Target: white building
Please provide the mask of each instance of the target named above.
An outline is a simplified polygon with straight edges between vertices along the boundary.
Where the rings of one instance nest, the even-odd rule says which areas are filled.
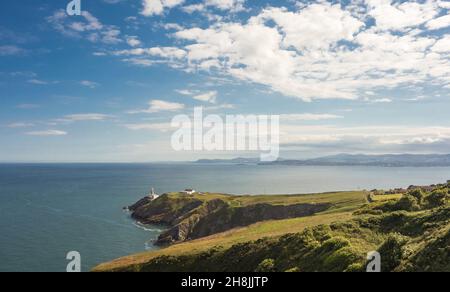
[[[187,189],[182,192],[182,193],[186,195],[192,195],[196,193],[197,192],[193,189]]]
[[[148,197],[152,200],[154,200],[158,198],[159,196],[159,195],[155,193],[154,188],[152,188],[151,191],[152,192],[148,194]]]

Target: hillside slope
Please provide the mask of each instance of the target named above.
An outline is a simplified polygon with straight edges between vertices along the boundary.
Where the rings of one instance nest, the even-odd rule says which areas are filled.
[[[327,211],[311,216],[284,220],[268,221],[179,244],[157,251],[127,257],[103,264],[93,270],[98,271],[218,271],[238,272],[261,271],[365,271],[367,253],[376,250],[382,254],[382,271],[450,271],[450,207],[448,201],[448,188],[426,194],[419,192],[413,192],[398,199],[377,201],[363,206],[348,202],[348,209],[338,204]],[[340,195],[333,194],[335,201]]]
[[[144,224],[161,224],[169,226],[168,230],[161,234],[155,244],[160,245],[168,245],[199,238],[226,231],[238,227],[248,226],[258,222],[270,220],[278,220],[310,216],[328,210],[340,202],[336,199],[327,201],[326,194],[313,200],[307,196],[234,196],[219,194],[204,194],[186,195],[178,193],[170,193],[161,196],[155,200],[145,198],[129,207],[133,218]],[[362,197],[360,194],[349,194],[358,197],[360,202]],[[342,193],[341,203],[347,197]]]

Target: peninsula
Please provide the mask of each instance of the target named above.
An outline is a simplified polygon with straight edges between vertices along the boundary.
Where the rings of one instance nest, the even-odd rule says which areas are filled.
[[[297,272],[318,271],[365,271],[367,253],[378,250],[383,256],[382,271],[450,271],[450,207],[448,190],[450,183],[423,187],[408,188],[407,192],[396,193],[391,190],[384,192],[380,190],[297,195],[273,195],[237,196],[209,193],[167,193],[155,199],[145,198],[130,207],[134,219],[146,224],[164,224],[168,229],[161,234],[156,243],[161,249],[121,258],[98,266],[93,271],[159,271],[202,272],[206,271],[235,272],[256,271],[260,272],[283,271]]]

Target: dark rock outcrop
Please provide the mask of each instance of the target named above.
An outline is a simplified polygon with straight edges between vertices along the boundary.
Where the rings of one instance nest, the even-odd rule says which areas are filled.
[[[135,204],[129,207],[129,210],[132,211],[132,217],[140,222],[144,224],[156,224],[175,225],[182,217],[203,204],[202,201],[189,197],[172,199],[166,193],[155,200],[147,198],[142,199]]]

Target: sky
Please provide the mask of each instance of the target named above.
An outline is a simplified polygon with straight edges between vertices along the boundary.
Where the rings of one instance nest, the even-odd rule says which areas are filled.
[[[203,107],[205,113],[220,115],[279,115],[281,122],[281,156],[287,158],[304,158],[343,153],[450,153],[450,1],[427,0],[413,1],[363,0],[330,1],[206,0],[81,0],[82,16],[69,16],[66,12],[67,0],[18,0],[2,2],[0,12],[0,162],[136,162],[193,160],[201,158],[226,158],[255,155],[252,153],[220,152],[175,152],[170,144],[172,118],[179,114],[191,115],[195,107]]]

